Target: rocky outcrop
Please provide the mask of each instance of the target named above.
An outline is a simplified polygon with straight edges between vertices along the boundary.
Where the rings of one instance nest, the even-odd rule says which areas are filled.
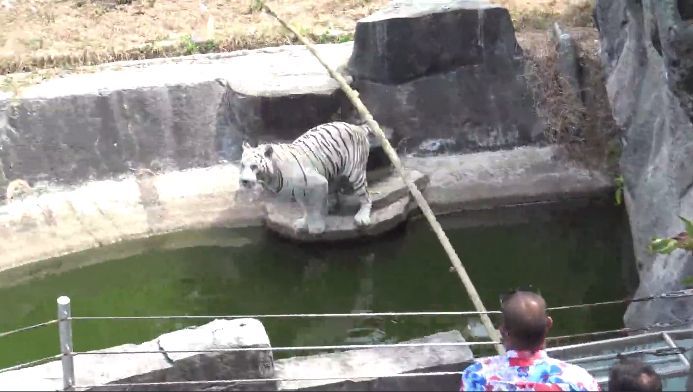
[[[278,390],[287,390],[352,391],[356,390],[379,391],[408,390],[457,390],[459,386],[459,376],[455,375],[448,377],[440,376],[395,378],[391,375],[414,372],[418,373],[442,371],[460,371],[473,361],[474,355],[468,346],[436,346],[432,345],[420,347],[400,347],[360,349],[337,353],[332,353],[282,359],[275,362],[275,373],[277,378],[288,379],[279,383]],[[405,344],[430,344],[441,343],[445,344],[456,343],[463,344],[465,340],[459,331],[453,330],[403,342]],[[316,376],[333,379],[320,380],[310,380]],[[355,378],[369,375],[375,376],[370,378]],[[387,375],[391,377],[377,377]]]
[[[423,154],[500,149],[536,143],[542,140],[543,128],[535,112],[529,89],[523,77],[524,71],[523,53],[516,40],[511,18],[507,10],[484,1],[451,0],[428,2],[394,1],[381,10],[357,22],[353,52],[348,64],[348,69],[361,96],[378,121],[395,130],[394,140],[401,151],[412,151]]]
[[[75,383],[82,390],[101,391],[131,391],[134,387],[107,385],[114,384],[173,382],[180,381],[210,381],[201,386],[181,384],[139,386],[136,390],[157,391],[226,390],[228,383],[214,385],[213,380],[243,379],[270,379],[274,377],[274,365],[269,338],[262,323],[255,319],[223,320],[219,319],[200,326],[183,329],[164,334],[153,340],[139,344],[126,344],[74,357]],[[51,391],[62,390],[62,368],[60,360],[0,374],[0,390],[11,391],[27,390],[36,391]],[[232,390],[276,390],[276,382],[272,381],[237,382]],[[235,348],[256,348],[244,351],[209,352],[209,350],[231,349]]]
[[[683,231],[683,224],[677,216],[693,217],[693,131],[691,99],[693,92],[690,81],[693,77],[693,29],[690,2],[682,0],[598,0],[596,16],[600,32],[603,62],[608,75],[607,88],[615,120],[624,129],[623,150],[620,164],[625,183],[625,200],[629,215],[641,283],[635,296],[655,294],[682,288],[682,279],[693,274],[693,255],[678,250],[668,255],[655,255],[648,252],[647,245],[652,238],[673,235]],[[625,316],[626,325],[630,327],[646,326],[658,322],[681,322],[693,318],[693,301],[682,299],[675,301],[656,301],[630,304]]]

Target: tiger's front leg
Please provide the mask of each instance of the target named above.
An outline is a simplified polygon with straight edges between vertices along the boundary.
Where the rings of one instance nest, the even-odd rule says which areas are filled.
[[[320,234],[324,232],[326,227],[326,218],[328,210],[328,182],[326,178],[316,173],[312,175],[307,176],[307,186],[303,202],[305,214],[305,222],[309,234]]]

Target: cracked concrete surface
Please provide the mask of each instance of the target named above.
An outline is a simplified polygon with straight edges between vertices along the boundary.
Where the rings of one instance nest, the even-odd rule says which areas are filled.
[[[118,180],[94,181],[75,188],[48,187],[33,194],[0,206],[0,272],[59,256],[126,241],[186,230],[259,226],[264,222],[264,203],[238,197],[238,168],[233,163],[204,168],[158,174],[146,178],[147,185],[142,187],[142,180],[131,176]],[[602,173],[589,171],[563,159],[556,147],[525,147],[504,151],[424,158],[403,158],[405,167],[422,172],[431,179],[423,194],[437,214],[468,210],[484,209],[523,203],[557,201],[565,199],[598,196],[610,197],[613,187],[610,179]]]
[[[200,355],[196,353],[163,353],[167,350],[192,350],[227,349],[241,347],[270,347],[269,338],[262,323],[255,319],[238,319],[236,320],[215,320],[203,325],[174,331],[160,336],[153,340],[139,344],[126,344],[105,349],[98,352],[134,352],[147,351],[152,353],[142,354],[102,354],[78,355],[74,357],[75,381],[76,385],[102,385],[118,381],[127,382],[180,381],[189,379],[191,374],[210,380],[223,379],[229,374],[235,374],[245,378],[267,378],[273,376],[274,367],[270,365],[271,373],[266,372],[267,362],[272,360],[271,354],[264,350],[239,352],[211,353]],[[0,391],[51,391],[62,390],[62,370],[60,361],[53,361],[46,364],[0,374]],[[109,391],[122,389],[108,387]]]

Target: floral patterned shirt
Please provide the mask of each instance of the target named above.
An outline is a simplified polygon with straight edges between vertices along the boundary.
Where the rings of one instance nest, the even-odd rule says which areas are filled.
[[[556,359],[550,358],[543,349],[536,352],[508,350],[505,355],[502,355],[481,359],[466,368],[462,375],[460,391],[600,391],[599,384],[587,371],[580,367]]]

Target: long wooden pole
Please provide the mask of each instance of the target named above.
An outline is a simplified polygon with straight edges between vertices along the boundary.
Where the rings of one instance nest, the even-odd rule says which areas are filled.
[[[495,328],[481,299],[458,256],[432,210],[420,191],[407,175],[396,152],[392,147],[381,128],[358,96],[358,92],[354,90],[344,78],[327,64],[319,54],[313,44],[303,37],[300,33],[281,18],[263,1],[261,1],[263,8],[285,28],[295,35],[299,40],[316,58],[327,71],[331,77],[337,81],[348,98],[378,137],[383,146],[384,150],[412,194],[442,245],[473,303],[490,338],[495,341],[500,342],[500,337],[498,332]],[[499,344],[495,346],[499,354],[503,354],[505,349]]]

